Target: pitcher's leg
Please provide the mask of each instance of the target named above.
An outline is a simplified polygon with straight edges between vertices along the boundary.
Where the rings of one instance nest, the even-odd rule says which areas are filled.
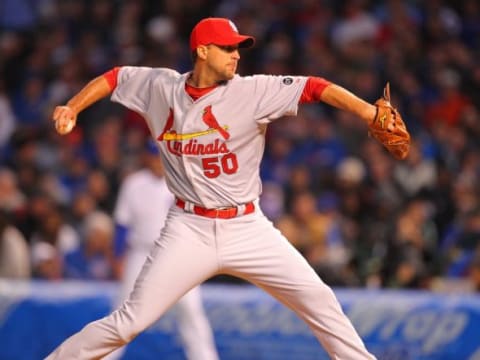
[[[355,360],[375,358],[366,349],[363,342],[342,310],[333,292],[317,275],[308,263],[294,247],[271,224],[268,220],[259,220],[241,233],[240,229],[228,228],[237,234],[235,241],[230,241],[223,248],[221,260],[230,273],[248,280],[265,290],[295,312],[306,322],[332,359]]]
[[[216,254],[215,248],[198,237],[193,229],[184,227],[181,220],[170,224],[159,241],[157,241],[142,270],[132,292],[121,308],[115,311],[110,315],[89,324],[80,331],[69,338],[56,349],[47,359],[66,360],[74,359],[83,360],[98,359],[129,342],[155,321],[173,304],[190,289],[214,274],[217,269]]]
[[[134,286],[136,280],[148,255],[148,251],[141,249],[131,249],[127,254],[123,271],[123,275],[118,288],[118,292],[113,302],[112,307],[115,309],[119,308],[128,297]],[[103,360],[117,360],[121,359],[126,350],[127,346],[122,346],[103,358]]]
[[[203,306],[200,287],[195,287],[182,297],[178,302],[176,306],[179,330],[185,350],[186,356],[188,360],[218,360],[218,356],[211,327]]]

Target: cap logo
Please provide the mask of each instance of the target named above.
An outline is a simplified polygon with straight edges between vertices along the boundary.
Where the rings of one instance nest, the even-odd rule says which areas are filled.
[[[235,24],[230,20],[228,22],[233,31],[235,31],[237,33],[239,32]]]

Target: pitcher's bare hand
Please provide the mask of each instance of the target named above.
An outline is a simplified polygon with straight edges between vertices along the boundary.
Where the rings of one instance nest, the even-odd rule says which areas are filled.
[[[57,106],[54,111],[53,116],[53,121],[55,121],[55,126],[56,130],[59,134],[63,135],[67,134],[72,131],[76,124],[77,114],[68,106]]]

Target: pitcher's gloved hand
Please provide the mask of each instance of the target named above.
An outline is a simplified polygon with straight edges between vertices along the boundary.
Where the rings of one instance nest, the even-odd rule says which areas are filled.
[[[406,158],[409,152],[410,146],[410,135],[400,114],[390,103],[390,88],[388,82],[385,87],[383,96],[376,101],[374,105],[376,106],[376,115],[372,121],[368,124],[370,134],[387,148],[388,151],[397,159],[401,160]]]

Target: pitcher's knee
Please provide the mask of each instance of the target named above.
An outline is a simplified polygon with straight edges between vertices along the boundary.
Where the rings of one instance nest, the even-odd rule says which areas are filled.
[[[320,282],[306,288],[302,289],[300,297],[302,300],[308,303],[315,302],[315,303],[320,302],[324,304],[331,303],[329,302],[337,303],[335,295],[332,289],[328,286],[322,282]]]

